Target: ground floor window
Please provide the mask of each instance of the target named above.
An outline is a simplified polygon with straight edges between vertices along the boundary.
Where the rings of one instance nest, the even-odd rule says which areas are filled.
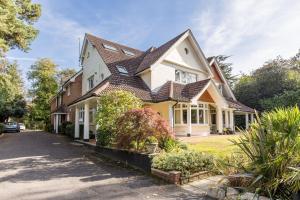
[[[194,124],[208,124],[209,120],[209,109],[208,104],[204,103],[199,103],[196,105],[191,105],[191,113],[190,111],[191,123]],[[188,105],[186,104],[177,104],[174,108],[174,112],[175,124],[187,124],[188,112]]]
[[[79,110],[79,121],[82,122],[84,121],[84,107],[81,107]]]

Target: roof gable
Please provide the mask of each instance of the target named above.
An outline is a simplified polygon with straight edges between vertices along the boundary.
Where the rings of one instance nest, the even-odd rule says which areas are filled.
[[[172,46],[187,32],[190,30],[188,30],[182,33],[177,36],[159,47],[155,49],[149,49],[149,50],[144,57],[142,61],[138,67],[136,71],[136,73],[139,73],[147,69],[153,64],[167,52],[170,48]]]
[[[113,42],[88,34],[86,34],[86,37],[89,42],[95,47],[112,74],[119,74],[119,71],[118,71],[116,66],[118,65],[122,66],[126,68],[128,72],[128,75],[133,76],[135,73],[136,69],[142,60],[145,53],[145,52],[123,45]],[[115,51],[105,48],[106,45],[110,46],[116,49],[116,51]],[[130,55],[126,54],[126,50],[134,54]]]
[[[228,83],[228,82],[219,66],[217,61],[216,61],[215,57],[211,57],[207,59],[209,61],[209,65],[215,70],[216,73],[217,71],[217,76],[222,80],[225,86],[225,88],[229,93],[232,99],[236,100],[236,98]]]
[[[212,77],[212,73],[208,63],[202,51],[192,33],[189,29],[188,30],[179,35],[152,52],[146,55],[142,62],[138,68],[137,73],[139,73],[149,68],[157,63],[159,63],[163,60],[179,45],[186,39],[189,39],[189,41],[192,47],[192,51],[194,51],[195,55],[195,57],[198,57],[201,63],[201,66],[203,66],[203,70],[201,71],[206,71],[208,74],[208,78]],[[201,70],[200,67],[199,70]]]

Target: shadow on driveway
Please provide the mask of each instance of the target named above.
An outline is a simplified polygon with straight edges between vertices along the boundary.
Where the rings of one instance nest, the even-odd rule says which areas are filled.
[[[157,180],[136,171],[115,166],[99,158],[95,159],[92,152],[83,146],[79,146],[73,143],[70,139],[63,136],[40,132],[25,132],[18,134],[6,134],[0,138],[0,199],[136,199],[209,199],[204,197],[188,192],[177,186],[163,183]]]

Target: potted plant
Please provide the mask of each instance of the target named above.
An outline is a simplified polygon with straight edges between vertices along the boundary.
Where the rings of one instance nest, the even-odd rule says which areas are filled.
[[[156,151],[158,146],[158,142],[157,138],[153,137],[155,136],[151,136],[147,138],[145,144],[146,151],[149,153],[155,153]]]

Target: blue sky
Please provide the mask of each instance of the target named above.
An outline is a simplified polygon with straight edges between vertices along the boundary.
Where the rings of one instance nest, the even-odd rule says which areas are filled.
[[[99,0],[84,1],[80,0],[34,0],[42,5],[42,15],[40,19],[35,25],[41,32],[31,46],[31,50],[26,54],[18,50],[12,50],[7,55],[9,59],[18,61],[24,77],[30,66],[38,58],[47,57],[53,59],[61,69],[66,67],[78,69],[78,38],[83,38],[85,32],[91,33],[101,37],[140,49],[145,50],[151,46],[158,46],[174,37],[188,28],[192,30],[206,56],[223,54],[232,56],[230,60],[233,64],[234,74],[247,73],[262,65],[264,61],[274,58],[278,55],[289,57],[295,55],[300,47],[300,0],[294,0],[223,0],[201,0],[191,0],[187,1],[179,0],[113,0],[109,1]]]

